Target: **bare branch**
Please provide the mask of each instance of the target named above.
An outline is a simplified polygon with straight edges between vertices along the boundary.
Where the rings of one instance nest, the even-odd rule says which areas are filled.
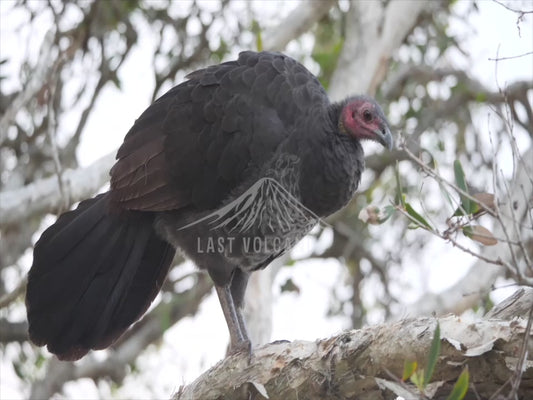
[[[53,176],[30,184],[22,188],[0,193],[0,227],[8,226],[38,215],[61,209],[63,201],[57,182],[57,177]],[[94,195],[109,179],[109,170],[115,161],[115,151],[101,158],[88,167],[64,171],[63,176],[64,185],[69,194],[69,199],[71,203],[79,201]]]
[[[26,321],[18,322],[12,322],[6,319],[1,318],[0,321],[0,343],[7,344],[5,343],[16,342],[22,343],[28,340],[28,324]]]
[[[489,61],[498,61],[514,59],[520,58],[525,56],[532,55],[533,53],[533,51],[531,51],[525,53],[513,56],[501,57],[492,58],[488,58]]]
[[[36,97],[37,94],[41,89],[54,69],[56,58],[55,60],[53,49],[55,38],[55,31],[52,27],[45,35],[41,47],[37,65],[34,68],[29,75],[31,78],[25,85],[23,90],[13,99],[0,119],[0,143],[3,143],[7,136],[8,127],[13,123],[18,112],[21,109],[31,100]]]
[[[486,319],[494,319],[509,320],[517,316],[526,317],[533,305],[533,288],[529,287],[523,287],[519,289],[512,295],[492,308],[485,316]]]
[[[335,0],[323,0],[321,1],[316,1],[302,2],[282,21],[274,28],[265,32],[264,46],[265,50],[273,50],[280,51],[284,49],[289,42],[309,30],[315,22],[325,15],[336,2]]]
[[[373,1],[351,2],[351,7],[347,17],[349,21],[346,28],[346,39],[339,59],[338,66],[331,79],[329,93],[335,101],[355,92],[374,94],[378,86],[385,76],[392,54],[403,42],[405,38],[412,30],[421,14],[429,11],[438,6],[439,2],[416,0],[407,1],[391,0],[384,7],[382,2]]]
[[[405,307],[403,313],[411,316],[422,315],[427,315],[435,312],[440,315],[450,312],[460,314],[465,310],[479,304],[480,298],[485,296],[497,278],[505,275],[506,269],[496,265],[492,265],[478,258],[466,276],[451,287],[438,294],[432,295],[426,295],[418,301]],[[530,178],[533,174],[533,146],[525,152],[523,158],[524,164],[516,170],[516,175],[509,188],[510,198],[502,212],[506,219],[511,220],[514,213],[517,221],[523,221],[530,208],[529,201],[533,196],[533,185],[529,184]],[[501,242],[484,250],[484,257],[490,259],[501,259],[505,261],[511,259],[508,243]],[[502,229],[502,224],[497,224],[494,233],[498,236],[504,236]],[[529,240],[533,234],[533,230],[524,230],[523,240]],[[525,276],[522,278],[529,282],[531,278]]]
[[[522,15],[526,14],[533,13],[533,10],[519,10],[511,7],[507,5],[502,2],[497,0],[492,0],[496,3],[502,6],[508,10],[519,14]]]

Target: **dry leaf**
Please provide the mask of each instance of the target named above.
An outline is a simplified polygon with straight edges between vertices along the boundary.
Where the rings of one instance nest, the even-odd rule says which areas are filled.
[[[269,399],[265,386],[259,382],[249,381],[249,383],[251,383],[262,397],[266,399]]]
[[[381,222],[380,211],[379,207],[371,205],[369,205],[361,210],[358,217],[362,222],[375,225],[380,223]]]
[[[471,195],[475,198],[481,209],[491,210],[494,211],[496,210],[495,203],[495,196],[492,194],[482,192],[484,193],[478,193]]]
[[[488,246],[497,245],[498,241],[494,236],[488,229],[483,227],[479,225],[469,227],[470,232],[466,235],[473,240]]]

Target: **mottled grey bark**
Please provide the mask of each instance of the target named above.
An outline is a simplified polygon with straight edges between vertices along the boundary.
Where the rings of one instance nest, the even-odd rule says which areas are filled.
[[[401,381],[405,361],[416,360],[421,368],[426,365],[436,323],[439,322],[441,331],[441,352],[431,381],[424,393],[430,399],[445,399],[450,393],[455,382],[466,366],[470,372],[470,388],[465,399],[488,398],[502,387],[513,375],[520,360],[523,341],[527,335],[529,355],[533,349],[530,333],[525,334],[527,322],[524,318],[506,321],[492,319],[470,322],[454,315],[437,319],[427,317],[412,319],[345,332],[333,337],[313,342],[300,341],[272,343],[256,349],[250,363],[243,354],[224,359],[189,385],[180,388],[173,400],[248,399],[293,400],[300,399],[312,400],[325,399],[396,399],[398,395],[408,399],[421,398],[420,394],[412,383]],[[523,365],[524,375],[517,395],[522,398],[533,391],[533,362],[530,356]],[[510,390],[504,388],[502,393],[506,394]]]

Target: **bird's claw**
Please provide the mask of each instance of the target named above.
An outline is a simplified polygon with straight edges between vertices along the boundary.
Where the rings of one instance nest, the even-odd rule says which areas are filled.
[[[233,343],[231,344],[229,350],[228,348],[227,356],[231,356],[239,354],[245,354],[247,357],[248,364],[252,363],[251,362],[252,354],[252,344],[250,340],[244,340],[234,344]]]

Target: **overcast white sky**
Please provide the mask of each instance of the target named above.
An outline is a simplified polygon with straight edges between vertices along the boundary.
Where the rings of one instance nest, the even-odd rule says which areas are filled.
[[[132,376],[127,378],[124,387],[119,390],[119,397],[146,398],[165,397],[177,389],[176,384],[189,382],[224,356],[228,336],[227,330],[217,298],[212,295],[202,305],[199,313],[193,318],[187,318],[167,333],[162,344],[151,349],[140,358],[138,365],[141,370],[152,371],[148,379],[141,379],[143,387],[139,387],[139,378]],[[497,81],[501,86],[518,79],[533,79],[533,55],[499,62],[498,67],[487,58],[514,56],[533,51],[533,25],[531,15],[520,24],[520,36],[517,27],[517,15],[491,1],[478,1],[480,12],[471,18],[468,30],[458,21],[451,20],[450,30],[463,37],[462,46],[469,54],[468,65],[464,66],[464,57],[449,60],[451,64],[467,68],[471,74],[491,86]],[[311,340],[336,333],[348,325],[348,321],[342,317],[326,318],[331,288],[344,279],[344,270],[335,259],[301,263],[290,269],[282,270],[277,277],[278,284],[290,276],[302,290],[299,295],[279,293],[275,284],[273,339],[304,339]],[[144,49],[151,46],[149,33],[130,56],[120,75],[122,86],[121,91],[109,85],[104,90],[88,123],[78,154],[81,164],[88,165],[100,157],[117,149],[133,122],[148,105],[153,86],[152,61]],[[17,85],[17,62],[27,52],[37,54],[40,40],[48,25],[43,21],[41,32],[28,32],[29,42],[23,45],[14,38],[13,27],[19,25],[21,20],[6,13],[10,2],[0,0],[1,22],[1,59],[8,58],[12,61],[3,68],[2,75],[8,75],[7,87]],[[413,268],[431,264],[425,284],[433,290],[439,291],[452,284],[463,275],[471,259],[460,256],[443,243],[438,243],[425,259],[414,260]],[[3,363],[1,367],[2,398],[26,398],[24,389],[18,385],[10,366]],[[70,384],[66,389],[67,398],[98,398],[98,393],[90,380]],[[279,12],[279,8],[270,7],[264,11],[266,15]],[[459,1],[456,7],[460,9],[467,6],[467,1]],[[77,121],[72,119],[72,128]],[[533,0],[528,4],[533,8]]]

